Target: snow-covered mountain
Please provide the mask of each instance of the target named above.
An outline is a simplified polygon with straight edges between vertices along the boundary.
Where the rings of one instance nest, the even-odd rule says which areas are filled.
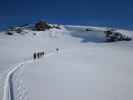
[[[31,27],[23,26],[22,30],[18,33],[15,31],[4,31],[0,33],[0,96],[0,100],[90,100],[132,100],[133,98],[132,91],[133,93],[133,61],[132,63],[133,55],[133,41],[122,41],[106,42],[106,36],[105,32],[111,29],[110,28],[102,27],[78,26],[66,25],[60,25],[60,28],[54,28],[44,31],[40,31],[32,30]],[[120,33],[124,36],[128,37],[133,38],[133,31],[119,29],[115,29],[112,31]],[[37,60],[33,60],[33,54],[36,52],[42,52],[43,50],[46,54],[46,55]],[[7,34],[7,32],[14,32],[12,33]],[[59,51],[56,51],[58,47]],[[21,28],[20,26],[16,29]]]

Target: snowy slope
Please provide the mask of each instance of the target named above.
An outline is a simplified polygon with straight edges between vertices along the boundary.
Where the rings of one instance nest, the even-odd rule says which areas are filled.
[[[23,30],[28,34],[22,35],[16,34],[12,36],[8,36],[2,33],[0,35],[0,65],[1,63],[0,70],[1,79],[0,82],[0,99],[2,99],[4,82],[5,77],[8,72],[9,68],[12,69],[16,63],[23,62],[32,59],[32,56],[35,51],[46,51],[48,56],[30,63],[25,63],[24,66],[14,73],[12,80],[13,82],[14,99],[17,100],[54,100],[89,100],[87,99],[96,100],[132,100],[133,84],[132,76],[133,72],[133,67],[132,69],[133,63],[132,61],[133,57],[133,41],[125,41],[109,43],[105,43],[105,37],[103,33],[107,28],[89,27],[96,31],[85,32],[85,30],[89,26],[68,26],[60,30],[56,29],[52,29],[44,32],[40,32],[27,30]],[[131,37],[133,37],[133,32],[125,30],[116,30]],[[59,47],[60,51],[56,53],[55,48]],[[38,35],[33,35],[34,32]]]
[[[39,35],[34,36],[33,33],[35,32],[27,30],[24,31],[29,32],[25,35],[22,35],[16,34],[12,36],[4,35],[6,34],[2,33],[0,35],[0,56],[0,65],[1,63],[0,70],[0,78],[2,81],[2,82],[0,81],[0,90],[2,89],[3,89],[3,80],[5,79],[5,76],[8,72],[10,70],[14,67],[15,67],[16,63],[17,63],[29,60],[29,59],[33,59],[32,58],[33,53],[37,51],[41,51],[45,50],[45,51],[49,52],[54,49],[55,49],[55,46],[53,45],[48,45],[50,40],[57,38],[54,36],[55,32],[59,32],[58,35],[61,35],[62,31],[58,30],[51,30],[48,32],[46,31],[45,33],[47,34],[43,34],[43,32],[37,32]],[[2,97],[3,93],[0,91],[0,97]],[[52,44],[52,41],[51,42]]]

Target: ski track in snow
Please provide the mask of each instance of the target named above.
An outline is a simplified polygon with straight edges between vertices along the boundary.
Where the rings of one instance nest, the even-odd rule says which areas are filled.
[[[20,68],[24,68],[24,65],[27,64],[31,63],[36,60],[30,59],[32,60],[23,61],[25,62],[18,63],[14,65],[16,67],[12,68],[11,66],[12,69],[9,68],[9,72],[7,73],[6,78],[4,84],[5,82],[4,87],[4,91],[3,100],[15,100],[13,89],[13,77],[15,73],[19,70],[23,70]],[[22,80],[18,81],[16,77],[15,83],[17,86],[17,93],[16,100],[29,100],[27,97],[27,92],[26,88],[25,88]],[[48,54],[43,57],[42,58],[44,58],[51,56],[56,53],[52,52]],[[39,59],[38,60],[42,59],[41,58]],[[20,72],[21,74],[21,71]]]

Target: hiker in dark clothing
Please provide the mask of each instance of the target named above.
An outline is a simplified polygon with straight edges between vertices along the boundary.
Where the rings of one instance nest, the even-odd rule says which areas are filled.
[[[37,57],[39,60],[40,56],[40,53],[37,53]]]
[[[59,48],[56,48],[56,51],[59,52]]]
[[[44,50],[42,53],[43,57],[44,55]]]
[[[44,52],[40,52],[40,57],[44,56]]]
[[[38,58],[37,57],[36,53],[34,53],[33,56],[34,59]]]
[[[42,56],[44,56],[45,52],[44,54],[44,50],[42,53]]]
[[[41,56],[44,56],[44,52],[41,52]]]
[[[42,51],[43,52],[38,52],[33,54],[33,58],[35,59],[39,59],[41,57],[46,56],[46,52]]]

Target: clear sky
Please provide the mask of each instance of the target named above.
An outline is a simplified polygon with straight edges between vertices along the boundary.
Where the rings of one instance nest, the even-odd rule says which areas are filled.
[[[122,28],[126,28],[133,29],[133,1],[131,0],[84,0],[0,0],[0,28],[4,28],[8,26],[15,25],[21,25],[29,23],[33,23],[38,20],[43,19],[51,23],[64,24],[83,25],[103,26],[113,26]]]

